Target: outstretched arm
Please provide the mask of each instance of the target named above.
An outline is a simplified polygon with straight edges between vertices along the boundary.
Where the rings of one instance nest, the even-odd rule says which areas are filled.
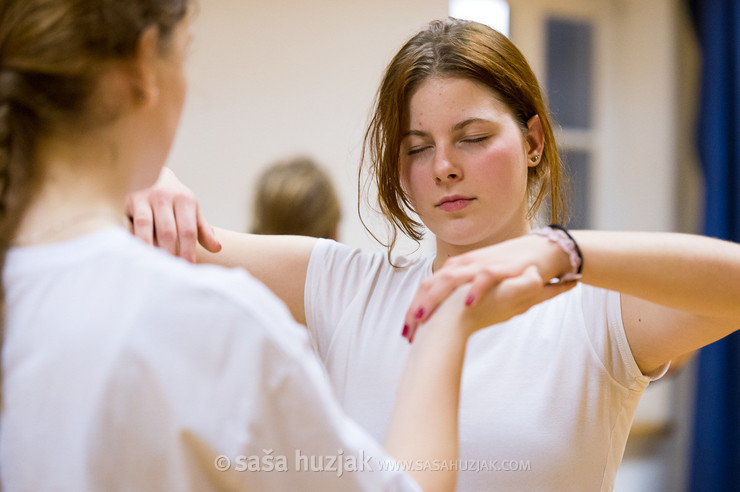
[[[740,244],[695,235],[664,233],[639,233],[576,231],[573,235],[587,259],[584,264],[583,282],[622,293],[622,315],[626,333],[635,359],[643,372],[648,373],[674,358],[707,345],[740,328]]]
[[[584,262],[582,282],[620,292],[622,296],[622,316],[631,349],[640,369],[647,373],[676,357],[706,345],[740,328],[740,245],[715,239],[686,234],[583,231],[571,231],[583,254]],[[469,297],[474,300],[494,282],[516,273],[529,265],[536,265],[545,279],[565,274],[570,266],[566,255],[545,238],[528,235],[455,257],[449,261],[423,287],[413,301],[406,318],[409,323],[418,317],[423,320],[447,294],[463,282],[473,282]]]

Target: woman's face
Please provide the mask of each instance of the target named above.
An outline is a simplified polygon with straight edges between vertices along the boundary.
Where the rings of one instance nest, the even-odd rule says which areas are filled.
[[[408,107],[408,121],[400,147],[400,170],[402,183],[416,212],[427,227],[437,236],[438,246],[440,241],[455,247],[479,247],[526,233],[529,228],[527,216],[527,167],[532,164],[527,157],[539,152],[523,133],[507,106],[498,100],[494,92],[483,84],[464,78],[442,77],[425,80],[413,93]]]

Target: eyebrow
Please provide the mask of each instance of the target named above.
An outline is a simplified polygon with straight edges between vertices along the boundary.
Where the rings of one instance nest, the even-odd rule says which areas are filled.
[[[452,129],[454,131],[458,131],[462,129],[471,124],[479,122],[487,122],[489,121],[481,118],[471,118],[458,123],[453,126]]]
[[[402,136],[401,140],[402,140],[409,136],[425,136],[428,134],[424,132],[419,130],[410,130],[410,131],[404,133]]]
[[[471,118],[460,122],[456,124],[452,127],[452,132],[458,131],[462,129],[471,124],[481,122],[488,122],[490,121],[482,118]],[[402,140],[409,136],[426,136],[428,133],[418,130],[411,130],[402,134]]]

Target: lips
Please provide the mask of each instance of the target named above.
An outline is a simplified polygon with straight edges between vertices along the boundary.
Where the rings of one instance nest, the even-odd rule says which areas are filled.
[[[465,196],[457,195],[450,196],[444,197],[435,205],[440,209],[448,212],[452,212],[456,211],[461,210],[467,207],[475,198]]]

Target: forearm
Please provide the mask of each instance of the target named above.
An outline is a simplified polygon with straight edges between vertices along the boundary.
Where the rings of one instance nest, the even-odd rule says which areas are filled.
[[[740,244],[694,235],[667,233],[571,231],[583,253],[584,261],[582,282],[620,292],[658,304],[700,315],[716,317],[740,317]]]
[[[398,390],[396,404],[385,442],[385,447],[389,454],[400,462],[409,462],[421,464],[447,463],[442,469],[437,471],[427,469],[423,466],[406,470],[426,491],[453,491],[456,483],[456,472],[453,465],[458,457],[458,413],[460,381],[467,337],[460,326],[460,319],[440,312],[421,328],[413,343],[410,355]],[[462,299],[457,303],[462,307]]]

